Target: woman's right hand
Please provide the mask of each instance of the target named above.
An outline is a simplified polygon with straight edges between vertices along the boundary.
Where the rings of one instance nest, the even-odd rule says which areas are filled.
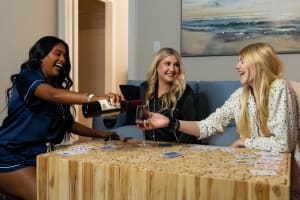
[[[148,111],[149,118],[146,120],[144,120],[144,127],[139,126],[137,127],[143,130],[150,130],[159,128],[163,128],[168,126],[170,122],[169,118],[159,113],[149,112]]]
[[[97,101],[105,99],[110,103],[114,105],[116,104],[120,104],[121,100],[124,100],[122,96],[118,94],[110,92],[110,93],[105,94],[102,96],[96,96],[94,95],[88,98],[89,103],[91,101]]]

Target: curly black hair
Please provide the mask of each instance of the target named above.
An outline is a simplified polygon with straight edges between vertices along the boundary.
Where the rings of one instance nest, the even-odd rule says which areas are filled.
[[[51,83],[51,85],[57,88],[68,89],[72,87],[73,83],[73,82],[70,77],[70,73],[71,67],[69,55],[69,48],[66,42],[61,39],[58,38],[53,36],[45,36],[41,38],[31,47],[31,48],[29,52],[29,56],[28,60],[24,62],[21,66],[20,71],[23,69],[31,69],[36,70],[40,69],[41,65],[41,61],[53,48],[55,46],[58,44],[62,44],[65,46],[66,50],[66,60],[65,65],[63,69],[63,71],[59,76],[54,78]],[[10,78],[12,85],[10,88],[8,88],[6,93],[7,101],[9,100],[14,83],[18,75],[19,74],[13,74]]]

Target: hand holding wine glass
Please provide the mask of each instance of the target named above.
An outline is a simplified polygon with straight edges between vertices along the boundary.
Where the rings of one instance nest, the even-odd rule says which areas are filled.
[[[138,126],[139,127],[143,128],[144,126],[144,120],[148,119],[149,115],[148,114],[149,110],[149,106],[147,105],[138,105],[136,111],[136,122]],[[146,141],[145,135],[145,131],[143,129],[143,142],[139,145],[142,146],[147,146]]]

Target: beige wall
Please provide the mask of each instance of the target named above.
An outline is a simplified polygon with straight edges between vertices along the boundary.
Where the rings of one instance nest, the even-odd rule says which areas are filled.
[[[6,115],[6,108],[5,111],[1,111],[6,105],[5,94],[6,90],[10,85],[10,76],[14,73],[20,72],[19,71],[21,63],[27,58],[29,49],[38,38],[45,35],[56,35],[56,0],[25,0],[27,1],[14,0],[0,1],[0,25],[1,29],[0,44],[0,59],[1,63],[0,68],[0,124]]]
[[[129,59],[129,79],[144,79],[153,58],[153,41],[161,41],[161,47],[166,46],[172,47],[180,51],[180,31],[181,9],[181,0],[172,0],[131,0],[130,5],[131,13],[134,13],[134,18],[129,21],[130,26],[129,33],[132,37],[128,36],[133,42],[129,43],[130,56]],[[238,77],[234,69],[237,60],[237,56],[220,56],[216,57],[194,57],[184,58],[184,62],[188,80],[237,80]],[[293,80],[300,80],[300,54],[282,54],[280,55],[286,66],[286,77]]]
[[[79,13],[78,48],[78,91],[89,93],[93,93],[98,95],[102,95],[105,89],[104,85],[105,71],[105,11],[105,5],[103,2],[96,0],[91,0],[87,1],[79,1]]]

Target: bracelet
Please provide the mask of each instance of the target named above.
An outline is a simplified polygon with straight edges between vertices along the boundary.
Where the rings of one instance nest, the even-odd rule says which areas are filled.
[[[90,94],[88,97],[88,102],[90,102],[92,98],[92,97],[96,96],[94,94]]]
[[[168,119],[170,120],[170,122],[168,126],[169,129],[175,132],[177,132],[179,130],[180,126],[180,121],[177,119],[173,117]]]

